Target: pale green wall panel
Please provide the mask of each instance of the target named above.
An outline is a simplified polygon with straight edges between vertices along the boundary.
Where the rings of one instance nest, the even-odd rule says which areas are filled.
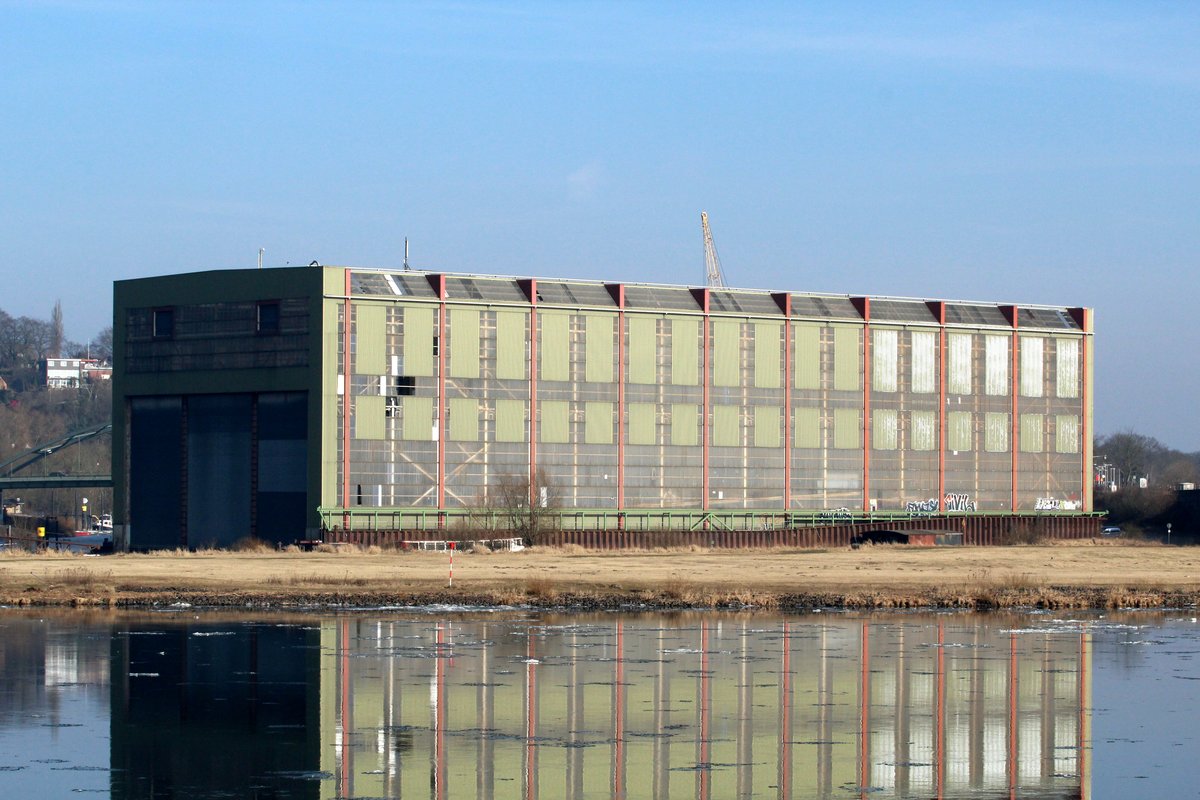
[[[948,436],[948,449],[957,452],[969,452],[973,450],[973,440],[972,417],[971,412],[959,411],[954,411],[947,414]]]
[[[937,377],[937,334],[929,331],[911,331],[910,338],[911,362],[910,366],[911,378],[911,392],[916,393],[933,393],[938,390]]]
[[[1020,448],[1021,452],[1034,453],[1041,453],[1044,448],[1044,420],[1042,414],[1021,414],[1019,420]]]
[[[589,382],[611,383],[613,379],[614,325],[615,316],[610,314],[586,314],[585,319],[585,380]]]
[[[431,441],[433,433],[433,398],[408,396],[402,398],[403,427],[402,431],[404,440],[417,441]]]
[[[409,376],[434,376],[434,360],[433,349],[435,310],[429,307],[416,307],[410,306],[403,309],[403,355],[404,361],[403,374]]]
[[[898,415],[896,409],[883,409],[877,408],[872,410],[872,448],[878,450],[896,450],[898,446]]]
[[[355,340],[354,373],[362,375],[382,375],[387,372],[386,359],[386,308],[378,305],[355,303]]]
[[[635,445],[656,445],[656,406],[652,403],[631,403],[627,406],[628,414],[628,444]]]
[[[567,401],[543,401],[538,404],[541,420],[540,441],[547,443],[567,443],[569,439],[569,405]]]
[[[499,442],[521,442],[526,441],[525,422],[526,404],[524,400],[506,399],[497,399],[495,407],[495,440]]]
[[[712,407],[712,446],[740,446],[740,407],[734,406],[717,405]]]
[[[754,385],[759,388],[778,388],[782,385],[780,361],[782,324],[773,322],[757,322],[753,324],[755,361],[754,374]]]
[[[834,326],[834,389],[853,391],[861,388],[861,371],[862,357],[860,341],[861,328],[845,326]]]
[[[1044,397],[1044,349],[1045,339],[1041,337],[1020,336],[1019,340],[1019,356],[1020,374],[1019,387],[1021,396],[1028,397]]]
[[[480,369],[480,312],[475,309],[451,309],[449,313],[451,346],[448,373],[451,378],[478,378]]]
[[[540,380],[551,381],[566,381],[570,379],[569,370],[569,315],[565,313],[545,312],[538,315],[540,334],[539,356],[541,363]]]
[[[947,389],[950,394],[967,395],[972,394],[972,334],[955,334],[947,335]]]
[[[794,446],[798,448],[817,448],[821,447],[820,411],[816,408],[794,408],[793,413],[794,423]]]
[[[629,383],[644,384],[657,384],[656,362],[657,358],[657,336],[656,332],[657,318],[638,315],[627,316],[628,330],[628,372],[627,379]]]
[[[365,439],[380,440],[386,438],[385,397],[377,395],[365,395],[354,398],[354,434],[356,439]]]
[[[740,386],[740,336],[741,324],[736,321],[718,319],[711,322],[713,342],[712,361],[712,378],[714,386]]]
[[[833,447],[839,449],[862,449],[862,409],[834,409],[833,416]]]
[[[698,429],[698,406],[694,404],[673,404],[671,408],[671,444],[675,446],[693,446],[699,444]]]
[[[504,311],[496,311],[496,378],[522,380],[527,378],[526,368],[528,357],[526,342],[526,324],[527,316],[524,312]]]
[[[871,358],[873,370],[871,389],[876,392],[896,392],[898,388],[899,360],[899,331],[892,329],[883,329],[875,328],[872,333],[872,345]]]
[[[910,416],[910,449],[917,451],[932,451],[937,449],[937,413],[933,411],[911,411]]]
[[[798,323],[793,326],[794,338],[794,387],[800,389],[819,389],[821,372],[820,353],[820,345],[821,327],[815,324]]]
[[[1080,374],[1080,341],[1076,339],[1058,338],[1056,342],[1056,395],[1060,398],[1079,398]]]
[[[781,444],[781,426],[782,408],[774,406],[759,406],[754,408],[754,447],[778,448]]]
[[[585,414],[585,427],[584,436],[586,444],[612,444],[614,440],[614,404],[610,402],[594,401],[587,401],[584,406]]]
[[[1008,443],[1009,437],[1010,414],[1000,412],[987,412],[984,418],[984,447],[986,452],[1006,452],[1010,449]]]
[[[695,385],[699,383],[698,362],[698,352],[699,320],[692,318],[677,318],[671,320],[671,383],[677,385]]]
[[[1056,452],[1063,454],[1074,454],[1080,452],[1079,419],[1078,415],[1056,415]]]
[[[472,398],[450,398],[449,403],[449,423],[449,440],[456,441],[480,441],[479,400]]]

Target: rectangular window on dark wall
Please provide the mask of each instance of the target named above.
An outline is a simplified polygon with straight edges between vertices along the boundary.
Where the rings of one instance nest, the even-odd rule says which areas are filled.
[[[394,389],[393,394],[399,396],[410,396],[415,394],[415,378],[411,376],[405,376],[401,375],[394,378]]]
[[[269,301],[257,303],[257,325],[256,329],[258,334],[277,334],[280,330],[280,303],[277,301]]]
[[[173,336],[173,308],[163,308],[153,310],[153,336],[156,338],[169,338]]]

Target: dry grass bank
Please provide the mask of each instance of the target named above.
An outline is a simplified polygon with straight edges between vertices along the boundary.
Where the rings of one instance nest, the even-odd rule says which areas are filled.
[[[437,603],[567,605],[596,608],[636,603],[669,608],[749,605],[782,609],[827,606],[870,608],[909,607],[1137,607],[1194,605],[1200,600],[1200,548],[1172,548],[1115,542],[1087,541],[1001,548],[917,548],[886,546],[834,550],[586,551],[579,548],[540,549],[511,554],[456,554],[453,589],[447,587],[447,554],[350,549],[318,553],[256,551],[94,556],[6,554],[0,556],[0,603],[8,605],[148,605],[177,602],[209,605],[298,604],[380,605]]]

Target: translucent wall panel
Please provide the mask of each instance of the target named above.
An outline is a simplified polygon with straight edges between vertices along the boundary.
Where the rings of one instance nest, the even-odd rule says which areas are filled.
[[[798,448],[817,448],[821,446],[820,417],[820,410],[816,408],[795,408],[793,412],[795,433],[794,438],[794,446]]]
[[[522,400],[502,399],[495,400],[495,440],[499,442],[522,442],[527,441],[525,427],[526,402]]]
[[[832,329],[834,333],[834,374],[833,389],[838,390],[846,390],[853,391],[861,388],[860,376],[862,371],[861,366],[860,327],[836,326]]]
[[[973,449],[973,435],[972,416],[970,412],[961,412],[955,411],[947,414],[948,434],[948,448],[953,451],[968,452]]]
[[[781,446],[781,440],[780,433],[781,427],[782,409],[772,406],[762,406],[754,408],[754,447],[776,448]]]
[[[910,416],[910,449],[918,451],[931,451],[936,449],[937,439],[937,413],[932,411],[911,411]]]
[[[773,322],[755,322],[753,326],[754,336],[754,385],[758,388],[779,388],[782,384],[781,377],[780,360],[782,324]]]
[[[614,326],[615,316],[610,314],[586,314],[585,319],[586,352],[585,357],[585,381],[608,383],[613,381]]]
[[[699,444],[698,429],[698,406],[690,404],[672,404],[671,435],[671,445],[676,446],[692,446]]]
[[[1010,363],[1009,352],[1010,337],[999,335],[986,335],[985,340],[985,393],[994,396],[1008,395],[1008,376]]]
[[[670,320],[671,330],[671,383],[675,385],[695,385],[699,384],[698,343],[700,320],[693,318],[676,318]]]
[[[628,365],[627,382],[637,384],[653,384],[657,382],[656,362],[657,358],[657,318],[638,315],[630,315],[626,318],[628,329]]]
[[[404,307],[403,312],[403,365],[401,373],[410,376],[432,376],[434,372],[433,348],[435,319],[435,310],[431,307]]]
[[[495,311],[496,327],[496,377],[500,379],[510,379],[523,380],[527,378],[526,367],[528,360],[526,320],[529,316],[523,312],[505,311]]]
[[[971,355],[972,335],[955,333],[947,335],[948,351],[948,390],[950,394],[967,395],[972,393]]]
[[[839,449],[862,449],[862,410],[854,408],[836,408],[833,414],[833,447]]]
[[[929,331],[912,331],[911,336],[911,392],[916,393],[933,393],[938,390],[937,381],[937,334]]]
[[[355,338],[354,371],[358,374],[383,375],[386,371],[386,317],[387,309],[383,306],[364,304],[354,304],[355,319]]]
[[[794,345],[794,387],[800,389],[819,389],[821,372],[820,343],[821,327],[816,324],[806,323],[795,323],[793,327]]]
[[[898,380],[898,331],[887,329],[875,329],[873,333],[873,346],[871,357],[873,367],[872,390],[879,392],[896,392]]]
[[[656,405],[651,403],[630,403],[627,407],[628,418],[627,435],[628,444],[635,445],[655,445],[656,417]]]
[[[544,381],[566,381],[570,379],[569,368],[569,332],[570,318],[568,314],[560,312],[542,312],[537,315],[540,334],[539,356],[541,363],[540,379]]]
[[[740,382],[740,342],[741,322],[719,319],[710,322],[713,340],[712,365],[711,364],[713,386],[738,386]]]
[[[540,433],[540,441],[548,443],[567,443],[569,439],[569,403],[565,401],[551,401],[547,400],[539,402],[539,413],[541,418]]]
[[[1020,337],[1020,394],[1025,397],[1042,397],[1044,393],[1044,339],[1040,337]]]
[[[1079,398],[1080,374],[1080,356],[1079,339],[1056,339],[1056,392],[1058,398]]]
[[[480,370],[480,312],[475,309],[451,309],[449,313],[450,319],[450,329],[449,334],[451,345],[448,372],[451,377],[460,378],[478,378]]]
[[[740,436],[740,407],[719,405],[712,408],[712,445],[717,446],[737,446],[741,445]]]
[[[614,440],[614,404],[607,402],[585,402],[585,444],[612,444]]]
[[[469,442],[480,441],[479,401],[471,398],[451,398],[449,402],[448,439],[452,441]]]
[[[1077,415],[1057,415],[1055,419],[1056,427],[1056,452],[1064,454],[1080,453],[1079,420]]]
[[[1010,417],[1008,413],[989,412],[985,414],[984,444],[986,452],[1008,452],[1008,445],[1010,422]]]
[[[1020,433],[1020,451],[1028,453],[1041,453],[1044,448],[1044,427],[1043,414],[1021,414],[1019,419]]]
[[[385,408],[386,398],[378,395],[366,395],[354,398],[353,430],[355,439],[384,439],[386,435],[386,429]]]
[[[430,441],[433,437],[433,418],[434,400],[430,397],[421,397],[410,396],[402,398],[402,435],[405,440],[418,441]]]
[[[898,447],[897,424],[897,412],[893,409],[874,409],[872,413],[872,445],[875,450],[894,450]]]

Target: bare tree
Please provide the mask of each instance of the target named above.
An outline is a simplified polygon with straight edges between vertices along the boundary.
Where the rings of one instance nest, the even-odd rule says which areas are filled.
[[[544,469],[540,468],[535,472],[532,481],[527,474],[503,474],[498,476],[489,488],[483,505],[497,528],[506,528],[533,545],[543,542],[546,533],[557,529],[559,525],[558,510],[561,504],[561,495],[554,483],[549,479]]]

